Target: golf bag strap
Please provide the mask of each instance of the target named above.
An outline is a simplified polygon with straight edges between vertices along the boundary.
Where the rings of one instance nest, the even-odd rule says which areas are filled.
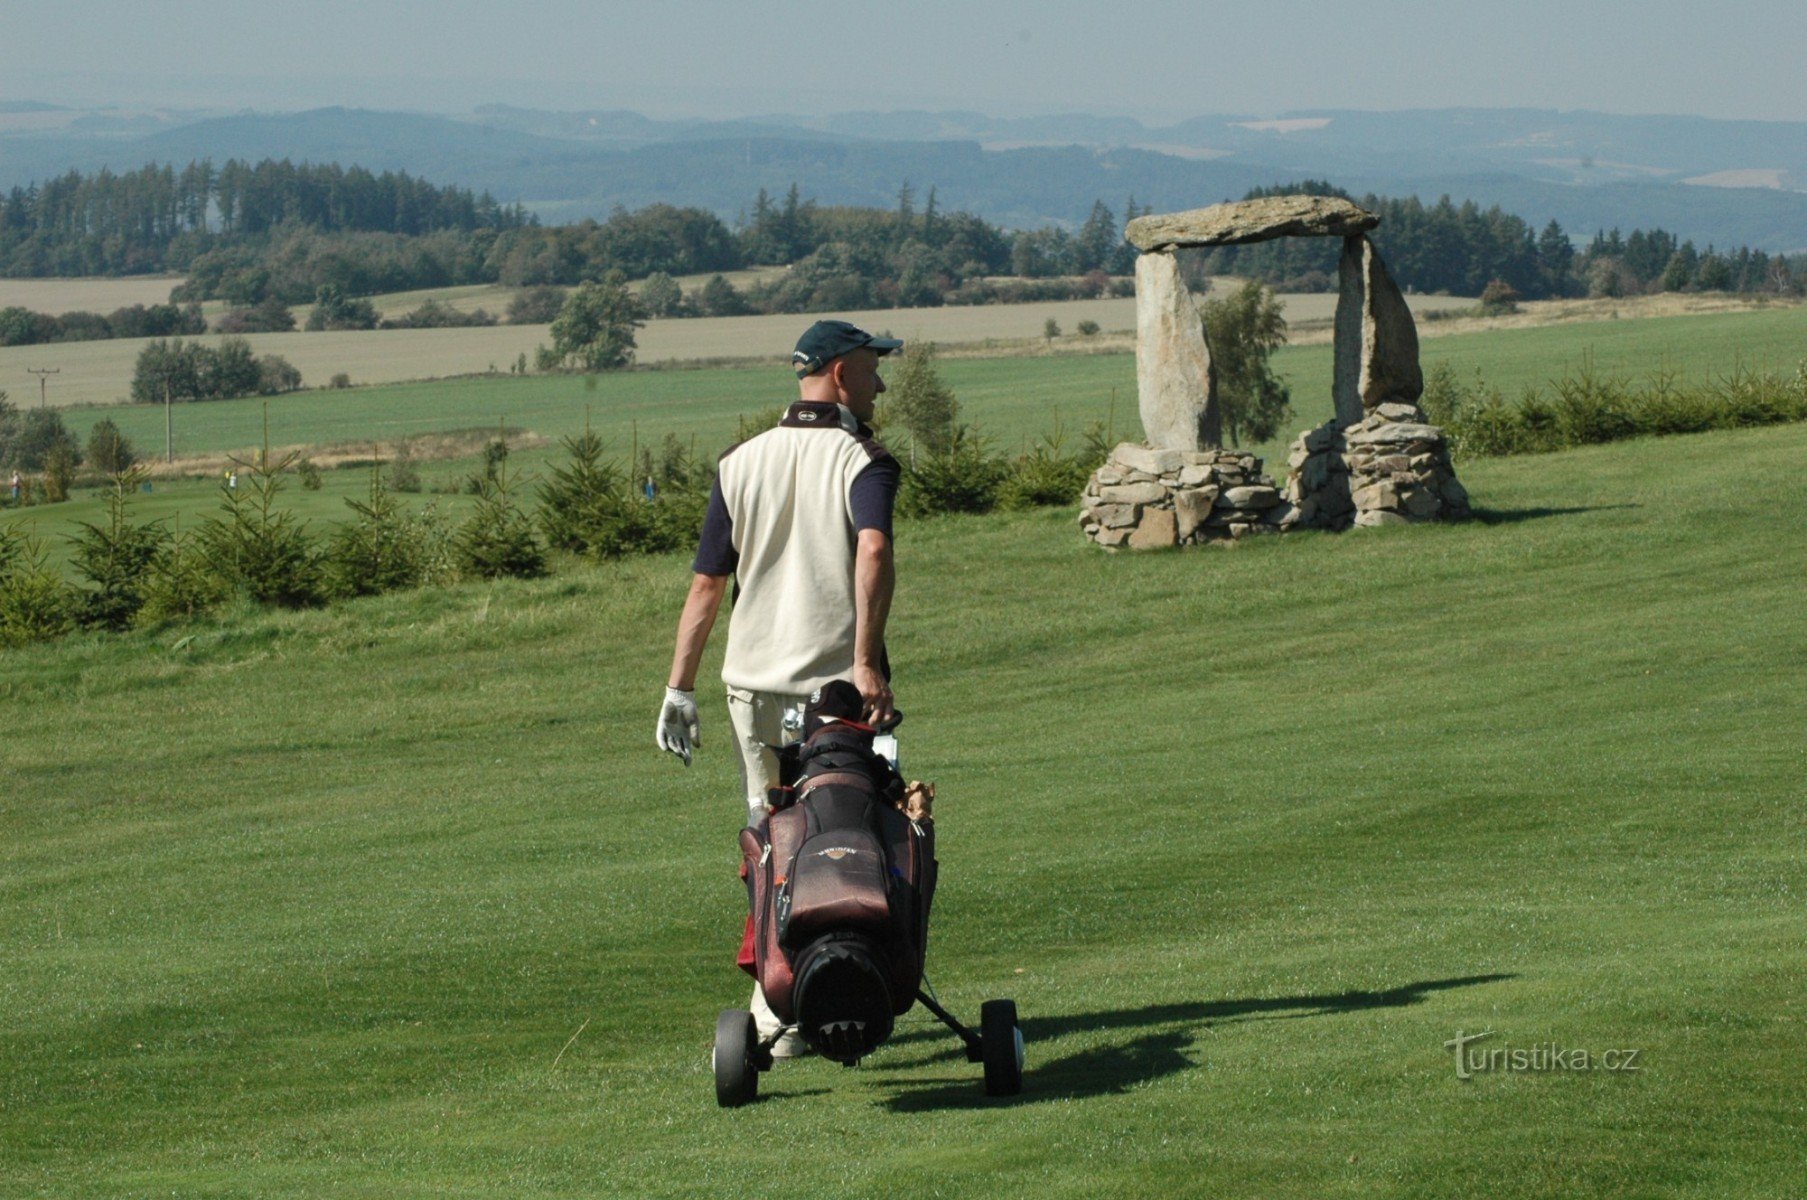
[[[874,782],[868,773],[857,771],[828,771],[811,777],[803,782],[796,798],[799,802],[818,787],[832,785],[853,786],[869,790]]]

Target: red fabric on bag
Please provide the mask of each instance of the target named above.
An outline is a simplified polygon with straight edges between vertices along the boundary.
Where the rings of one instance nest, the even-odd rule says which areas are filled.
[[[737,956],[737,966],[757,979],[754,926],[752,915],[748,914],[742,943]]]

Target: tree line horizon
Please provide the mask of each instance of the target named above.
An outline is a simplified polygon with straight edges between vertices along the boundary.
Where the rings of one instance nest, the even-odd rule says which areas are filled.
[[[551,227],[519,205],[396,172],[266,159],[254,165],[234,158],[216,170],[210,160],[88,175],[73,170],[46,183],[14,188],[0,202],[0,277],[184,273],[172,302],[223,299],[236,306],[310,303],[326,285],[352,296],[476,284],[568,286],[609,276],[708,275],[761,266],[788,266],[787,276],[741,290],[714,280],[683,310],[703,315],[928,306],[1125,293],[1136,252],[1121,237],[1126,222],[1151,210],[1129,196],[1120,215],[1100,198],[1080,225],[1009,230],[967,211],[944,211],[932,186],[921,198],[906,180],[892,209],[819,204],[793,183],[781,199],[762,189],[731,225],[709,210],[663,203]],[[1807,260],[1750,249],[1705,250],[1664,229],[1602,230],[1581,246],[1553,219],[1539,230],[1498,206],[1352,194],[1320,179],[1254,189],[1245,198],[1298,192],[1345,196],[1382,217],[1373,237],[1399,285],[1410,291],[1475,295],[1497,280],[1525,299],[1690,290],[1802,294]],[[1321,291],[1333,287],[1338,247],[1327,239],[1287,239],[1188,253],[1187,274],[1196,284],[1212,274],[1249,276],[1283,291]]]

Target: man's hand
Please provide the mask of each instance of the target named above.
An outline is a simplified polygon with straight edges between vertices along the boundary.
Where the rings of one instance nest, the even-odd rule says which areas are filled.
[[[889,685],[880,671],[872,667],[855,666],[853,673],[853,682],[860,692],[864,701],[864,719],[867,724],[880,725],[891,718],[894,713],[894,699]]]
[[[691,764],[694,749],[701,749],[699,716],[693,692],[668,686],[659,719],[656,737],[659,748],[679,756],[687,767]]]

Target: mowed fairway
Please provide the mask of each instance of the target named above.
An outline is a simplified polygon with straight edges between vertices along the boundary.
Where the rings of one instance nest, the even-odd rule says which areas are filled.
[[[745,901],[734,874],[739,805],[720,696],[705,687],[703,753],[691,771],[652,750],[652,725],[688,566],[681,555],[571,571],[543,583],[480,586],[34,648],[0,658],[0,1063],[0,1193],[19,1196],[721,1196],[782,1190],[802,1196],[1790,1196],[1807,1151],[1807,1085],[1801,1077],[1804,704],[1802,427],[1634,443],[1463,467],[1483,523],[1261,541],[1230,551],[1111,556],[1086,547],[1064,511],[905,525],[892,648],[910,773],[940,780],[941,881],[929,968],[942,1000],[968,1015],[988,996],[1016,997],[1030,1045],[1024,1095],[987,1101],[976,1069],[919,1013],[857,1071],[811,1060],[781,1064],[751,1109],[717,1110],[707,1063],[715,1013],[747,998],[732,961]],[[1560,1047],[1568,1069],[1457,1074],[1447,1040],[1490,1031],[1474,1050]],[[1606,1050],[1637,1052],[1631,1072],[1597,1069]]]

